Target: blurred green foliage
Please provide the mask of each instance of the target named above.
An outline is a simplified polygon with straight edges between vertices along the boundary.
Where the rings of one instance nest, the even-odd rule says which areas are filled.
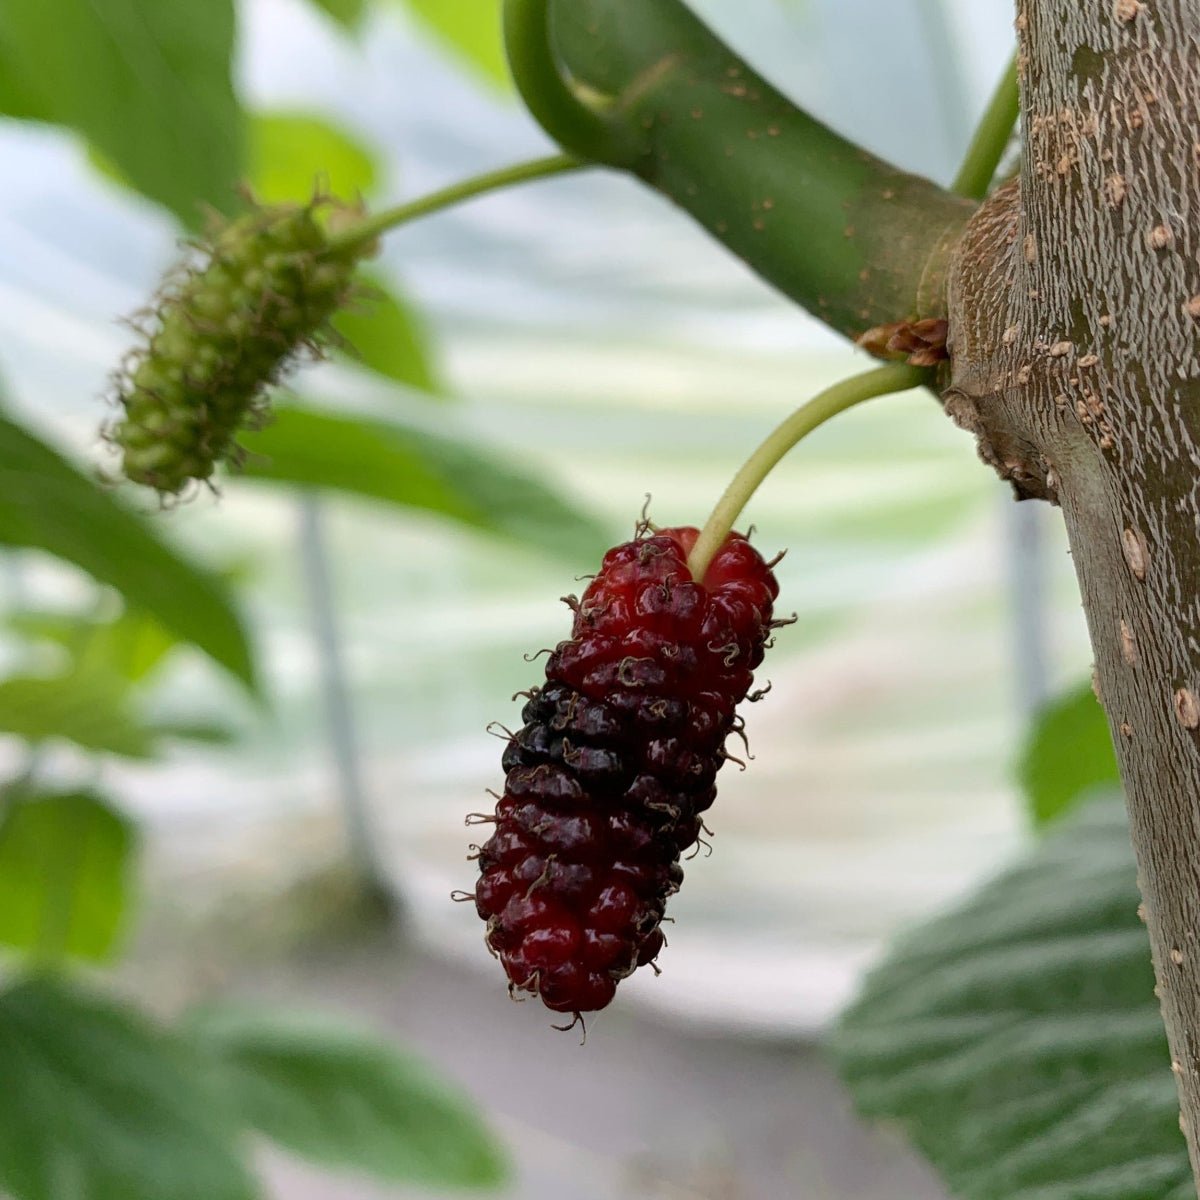
[[[256,197],[267,204],[294,202],[305,199],[309,194],[329,194],[349,200],[371,193],[376,181],[375,163],[369,150],[321,116],[293,111],[269,111],[256,113],[250,125],[250,181]]]
[[[380,1180],[456,1188],[493,1187],[505,1181],[506,1165],[503,1153],[460,1096],[434,1078],[423,1065],[398,1051],[382,1051],[376,1037],[306,1018],[224,1007],[201,1010],[187,1022],[186,1032],[212,1065],[214,1084],[241,1121],[282,1146],[322,1164],[368,1171]]]
[[[386,284],[378,273],[359,270],[360,295],[333,319],[334,330],[345,340],[345,355],[350,361],[366,367],[388,380],[431,397],[445,397],[445,384],[420,315],[413,305]]]
[[[33,644],[45,643],[55,646],[72,661],[75,670],[81,673],[112,673],[130,685],[146,681],[181,642],[145,612],[122,609],[110,616],[94,612],[86,614],[40,610],[19,610],[10,616],[8,624]]]
[[[1093,788],[1110,788],[1119,784],[1119,772],[1106,717],[1089,682],[1084,682],[1047,704],[1039,715],[1023,748],[1018,772],[1035,824],[1043,825],[1066,813]]]
[[[248,637],[227,585],[214,573],[190,562],[166,543],[152,526],[113,493],[71,465],[60,453],[7,418],[0,416],[0,545],[42,551],[82,568],[99,583],[113,587],[133,605],[154,616],[164,627],[200,648],[249,687],[257,685]]]
[[[433,34],[492,84],[508,87],[509,76],[503,45],[501,18],[501,0],[400,0]]]
[[[260,1193],[247,1167],[237,1117],[223,1104],[181,1040],[156,1028],[128,1006],[105,1000],[61,979],[46,976],[17,981],[0,994],[0,1060],[4,1065],[5,1086],[0,1089],[0,1188],[17,1200],[65,1200],[69,1196],[94,1200],[254,1200]]]
[[[332,1028],[328,1023],[249,1010],[210,1009],[188,1016],[173,1030],[163,1029],[129,1008],[58,976],[34,975],[0,990],[0,1063],[4,1063],[5,1085],[0,1091],[0,1187],[17,1200],[254,1200],[261,1194],[247,1164],[251,1132],[326,1166],[355,1169],[392,1182],[459,1189],[492,1187],[504,1180],[508,1169],[503,1154],[463,1096],[435,1080],[421,1065],[371,1034]],[[118,907],[112,863],[92,868],[114,896],[108,911],[77,920],[77,944],[105,950],[106,920]]]
[[[0,798],[0,944],[29,952],[38,960],[66,955],[99,962],[109,958],[117,946],[129,902],[135,833],[129,821],[103,796],[94,791],[52,792],[16,786]]]
[[[278,403],[271,425],[242,439],[251,453],[244,468],[245,478],[334,490],[450,517],[475,528],[521,541],[544,552],[558,552],[574,563],[600,557],[607,541],[604,527],[573,510],[544,485],[483,448],[427,429],[414,422],[349,416]]]
[[[1110,793],[1055,826],[1033,854],[958,907],[904,937],[872,975],[835,1034],[834,1051],[859,1108],[866,1115],[899,1126],[941,1172],[954,1195],[974,1200],[1195,1200],[1154,980],[1148,937],[1139,915],[1136,873],[1122,802]]]
[[[260,1193],[247,1162],[251,1130],[328,1165],[361,1170],[398,1183],[457,1188],[494,1186],[506,1175],[503,1157],[468,1102],[376,1037],[249,1014],[209,1013],[169,1031],[69,980],[69,963],[110,961],[134,918],[138,833],[116,798],[89,787],[51,787],[40,782],[48,757],[65,769],[82,754],[151,757],[170,739],[227,741],[232,730],[203,711],[165,720],[151,698],[181,647],[196,647],[254,692],[259,674],[230,581],[179,553],[128,500],[8,415],[0,420],[0,547],[55,557],[94,579],[95,599],[77,608],[11,612],[6,628],[16,663],[0,682],[0,732],[26,742],[29,768],[0,791],[0,948],[7,985],[0,995],[0,1190],[18,1200],[249,1200]],[[316,112],[244,112],[231,80],[236,26],[232,0],[0,0],[0,113],[55,124],[77,133],[96,166],[195,229],[209,210],[232,211],[243,180],[264,203],[299,202],[330,194],[351,205],[377,200],[378,171],[372,149]],[[597,525],[548,487],[483,445],[460,440],[450,417],[431,407],[427,424],[286,406],[274,427],[255,436],[250,476],[262,483],[338,491],[524,541],[551,553],[601,543]],[[446,390],[421,316],[390,279],[365,275],[358,300],[338,321],[343,363],[372,375],[380,388],[441,397]],[[490,20],[480,21],[478,4],[412,4],[419,23],[491,80],[504,79],[497,2],[486,0]],[[369,0],[318,0],[320,9],[351,31],[368,16]]]
[[[14,734],[36,747],[58,739],[70,742],[81,749],[133,758],[148,758],[154,753],[153,733],[137,719],[129,704],[124,682],[114,675],[95,671],[69,671],[47,676],[14,676],[0,681],[0,732]]]
[[[53,122],[75,129],[124,174],[139,191],[173,211],[186,226],[198,227],[205,205],[227,210],[244,167],[244,121],[230,75],[236,23],[233,0],[206,0],[202,5],[180,0],[3,0],[0,11],[0,102],[11,115]]]
[[[313,0],[314,4],[346,28],[352,30],[358,27],[369,7],[369,0]]]
[[[908,934],[871,975],[835,1034],[833,1050],[863,1114],[899,1125],[964,1200],[1193,1200],[1195,1193],[1178,1119],[1178,1099],[1154,987],[1154,977],[1108,722],[1089,682],[1082,682],[1042,707],[1022,748],[1017,774],[1035,825],[1049,830],[1033,853],[961,906]]]

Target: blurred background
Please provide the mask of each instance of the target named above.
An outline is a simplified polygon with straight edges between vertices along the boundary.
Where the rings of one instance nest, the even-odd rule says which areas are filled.
[[[261,699],[185,644],[138,678],[137,711],[177,731],[136,756],[74,739],[2,740],[6,773],[100,786],[141,829],[140,908],[122,921],[121,987],[165,1017],[212,995],[346,1014],[394,1037],[475,1098],[515,1164],[504,1197],[868,1200],[941,1196],[930,1174],[885,1134],[861,1128],[818,1048],[821,1036],[889,937],[1004,864],[1028,836],[1013,765],[1034,708],[1089,668],[1086,635],[1056,513],[1016,505],[925,393],[889,398],[846,415],[811,438],[774,473],[746,514],[765,553],[783,548],[781,609],[797,613],[762,670],[774,691],[746,714],[754,763],[724,772],[712,855],[689,862],[660,978],[642,970],[579,1039],[553,1032],[540,1005],[511,1005],[474,911],[447,898],[473,879],[462,815],[488,805],[502,750],[484,726],[518,722],[511,696],[541,673],[522,657],[565,636],[569,615],[559,601],[607,543],[629,536],[648,492],[656,522],[699,524],[740,461],[790,408],[866,360],[772,292],[664,202],[627,179],[594,171],[483,199],[389,235],[376,268],[398,323],[351,357],[303,370],[293,387],[324,411],[372,418],[482,452],[547,489],[500,505],[467,521],[394,497],[236,477],[166,513],[131,495],[162,536],[229,580],[256,648]],[[235,82],[253,126],[256,183],[287,196],[317,168],[382,204],[550,149],[498,73],[494,5],[377,3],[349,30],[332,2],[240,0]],[[132,339],[117,318],[141,308],[176,253],[179,228],[168,212],[113,181],[102,160],[61,127],[9,120],[0,124],[0,358],[11,415],[86,465],[113,466],[98,437],[108,378]],[[695,8],[788,94],[842,131],[903,166],[947,182],[1013,45],[1005,0],[842,0],[695,0]],[[119,619],[120,605],[75,569],[33,550],[0,561],[7,666],[27,672],[96,650],[95,627]],[[267,1189],[282,1200],[440,1194],[382,1186],[263,1150]]]

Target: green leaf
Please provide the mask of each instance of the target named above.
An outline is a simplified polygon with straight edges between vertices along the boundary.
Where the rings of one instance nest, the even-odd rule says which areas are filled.
[[[483,449],[400,422],[351,417],[280,404],[270,427],[241,439],[250,452],[242,471],[246,478],[334,490],[439,514],[479,529],[507,536],[576,561],[598,557],[609,540],[600,526],[541,483]]]
[[[442,42],[492,83],[508,88],[510,79],[503,43],[500,0],[402,0],[407,8]]]
[[[69,669],[50,681],[39,679],[33,682],[43,688],[43,704],[37,711],[38,724],[48,731],[40,736],[67,736],[67,731],[84,733],[91,749],[114,749],[127,754],[131,738],[140,754],[152,753],[157,740],[167,739],[226,746],[236,740],[236,730],[221,721],[190,717],[136,722],[132,705],[139,688],[157,670],[180,642],[159,623],[140,611],[126,609],[110,619],[88,614],[30,611],[14,613],[8,620],[11,627],[29,639],[48,641],[67,653],[71,661]],[[4,705],[4,683],[0,682],[0,721],[21,703]],[[31,711],[20,708],[23,736],[30,736]],[[100,747],[94,743],[107,733],[110,740]],[[110,741],[115,734],[117,747]]]
[[[9,617],[9,625],[27,638],[48,641],[58,645],[70,655],[76,671],[107,673],[131,684],[142,682],[156,670],[180,641],[156,620],[137,610],[127,609],[114,618],[104,619],[88,614],[35,611],[16,612]]]
[[[6,91],[15,94],[26,113],[73,128],[90,141],[140,192],[172,209],[188,226],[198,224],[204,203],[227,209],[242,166],[242,115],[231,84],[230,63],[235,34],[233,0],[72,0],[4,0],[0,10],[0,61],[11,76]]]
[[[322,117],[295,111],[273,111],[255,114],[251,125],[250,174],[253,189],[260,199],[268,203],[308,201],[316,188],[350,202],[372,190],[376,177],[375,166],[370,150]]]
[[[1178,1099],[1157,1002],[1147,934],[1138,917],[1136,874],[1122,803],[1112,798],[1087,805],[1052,830],[1027,862],[1002,875],[960,908],[912,933],[871,976],[834,1037],[834,1054],[862,1112],[899,1125],[942,1173],[952,1193],[967,1200],[1156,1200],[1195,1195],[1178,1120]]]
[[[217,576],[188,562],[153,533],[147,523],[42,442],[4,417],[0,417],[0,545],[39,549],[75,564],[101,582],[114,587],[135,606],[144,609],[179,637],[196,645],[252,688],[255,684],[249,644],[227,589]]]
[[[144,682],[180,642],[156,620],[139,611],[127,610],[114,621],[97,627],[77,657],[78,670],[95,670],[111,672],[131,683]]]
[[[4,10],[0,2],[0,112],[10,117],[29,120],[52,121],[53,117],[47,112],[40,96],[32,93],[17,76],[17,72],[10,61],[11,53],[4,36]]]
[[[1119,772],[1106,717],[1089,684],[1085,682],[1049,704],[1039,715],[1023,750],[1018,774],[1035,822],[1043,826],[1066,812],[1091,788],[1120,782]]]
[[[154,736],[192,742],[210,746],[228,746],[237,740],[237,731],[219,722],[200,719],[192,720],[180,720],[158,721],[151,726]]]
[[[359,277],[366,286],[366,294],[355,306],[344,309],[333,318],[333,327],[347,342],[350,359],[404,386],[433,394],[442,393],[443,387],[434,364],[426,331],[414,309],[392,291],[378,276],[364,274]]]
[[[29,793],[22,790],[0,798],[0,943],[24,950],[66,954],[91,960],[105,960],[112,955],[125,916],[134,839],[132,827],[104,798],[93,792]]]
[[[258,1192],[240,1159],[234,1122],[180,1048],[133,1012],[51,978],[21,982],[0,996],[0,1061],[3,1065],[3,1084],[0,1088],[0,1190],[16,1200],[254,1200]]]
[[[368,0],[313,0],[313,3],[340,24],[349,30],[354,31],[360,26],[368,8]]]
[[[86,750],[137,758],[148,758],[155,752],[154,736],[139,721],[129,705],[127,684],[118,677],[97,672],[70,671],[63,674],[45,677],[11,677],[0,681],[0,732],[18,736],[34,744],[53,739],[68,740]]]
[[[196,1015],[192,1025],[197,1044],[217,1062],[217,1077],[247,1124],[293,1152],[326,1165],[358,1169],[388,1181],[439,1187],[494,1187],[505,1181],[506,1169],[502,1153],[470,1103],[433,1077],[425,1067],[377,1038],[296,1019],[220,1008]]]

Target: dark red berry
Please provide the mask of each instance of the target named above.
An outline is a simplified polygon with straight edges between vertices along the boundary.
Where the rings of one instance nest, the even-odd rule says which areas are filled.
[[[638,966],[647,965],[653,961],[664,946],[665,940],[661,929],[654,929],[643,941],[639,949],[637,961]]]
[[[496,807],[496,831],[480,850],[476,908],[487,924],[487,943],[499,956],[513,988],[536,993],[553,1011],[582,1013],[607,1006],[620,979],[654,960],[665,945],[660,927],[667,901],[682,882],[681,854],[695,845],[703,830],[701,814],[712,805],[724,745],[768,639],[777,584],[770,569],[742,535],[730,534],[701,581],[693,581],[686,562],[699,531],[681,527],[646,535],[611,549],[575,609],[572,637],[557,646],[547,661],[545,686],[532,692],[522,711],[523,728],[511,738],[502,759],[507,785]]]

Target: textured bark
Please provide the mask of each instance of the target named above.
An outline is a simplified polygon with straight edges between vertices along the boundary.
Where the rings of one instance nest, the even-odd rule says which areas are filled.
[[[971,223],[950,282],[952,377],[945,404],[953,417],[978,434],[981,452],[1024,497],[1046,497],[1063,507],[1095,653],[1097,683],[1119,753],[1158,983],[1194,1173],[1200,1141],[1200,233],[1200,4],[1187,0],[1018,0],[1025,145],[1020,179],[991,200]]]

